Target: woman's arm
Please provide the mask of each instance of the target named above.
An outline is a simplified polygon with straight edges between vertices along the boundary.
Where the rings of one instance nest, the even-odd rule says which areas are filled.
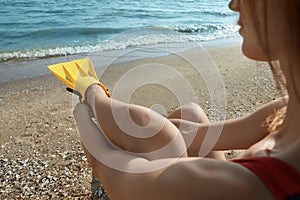
[[[288,100],[288,96],[282,97],[284,98],[279,98],[264,105],[258,109],[254,112],[245,116],[235,119],[231,120],[227,120],[223,122],[219,122],[207,124],[201,123],[195,123],[178,119],[174,119],[170,120],[180,129],[185,140],[188,151],[189,156],[199,156],[200,146],[205,153],[205,147],[210,148],[206,151],[215,150],[224,150],[243,149],[247,149],[255,143],[259,141],[269,134],[266,127],[263,127],[263,122],[264,124],[266,118],[275,111],[286,105],[286,103]],[[203,143],[205,140],[206,144]],[[209,135],[211,136],[209,139]]]

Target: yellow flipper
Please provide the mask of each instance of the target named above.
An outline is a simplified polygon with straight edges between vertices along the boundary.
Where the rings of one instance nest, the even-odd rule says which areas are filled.
[[[82,96],[83,99],[84,97],[84,93],[88,86],[95,83],[102,87],[106,93],[109,97],[111,96],[108,90],[104,85],[100,83],[97,75],[95,71],[92,63],[90,59],[88,58],[84,58],[86,59],[75,60],[68,62],[61,63],[48,66],[48,68],[53,74],[55,76],[61,81],[68,87],[74,90],[78,89]]]

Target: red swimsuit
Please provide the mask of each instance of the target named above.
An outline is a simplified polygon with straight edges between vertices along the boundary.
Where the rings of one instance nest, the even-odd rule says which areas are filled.
[[[272,157],[253,157],[251,158],[247,158],[230,160],[233,162],[238,163],[244,166],[256,174],[264,183],[267,186],[277,199],[281,200],[286,199],[300,199],[300,173],[284,162],[276,158]]]

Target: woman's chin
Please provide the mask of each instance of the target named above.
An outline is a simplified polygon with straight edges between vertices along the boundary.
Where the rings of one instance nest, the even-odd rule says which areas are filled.
[[[247,46],[243,44],[242,47],[242,51],[244,55],[248,58],[252,60],[258,61],[265,62],[269,61],[268,57],[265,54],[265,53],[258,49],[246,47]]]

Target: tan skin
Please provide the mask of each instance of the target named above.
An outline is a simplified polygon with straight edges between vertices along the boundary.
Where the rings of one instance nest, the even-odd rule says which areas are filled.
[[[300,91],[300,75],[295,80],[297,84],[291,84],[291,75],[288,68],[282,67],[287,79],[289,97],[284,98],[289,103],[285,121],[278,131],[268,134],[267,129],[260,127],[265,118],[273,112],[274,108],[281,108],[286,103],[281,99],[270,102],[253,113],[241,118],[220,123],[210,123],[202,110],[194,104],[187,105],[178,109],[167,118],[157,115],[151,115],[150,110],[140,106],[125,104],[107,97],[103,90],[95,84],[87,89],[86,98],[90,107],[83,104],[76,105],[74,114],[81,137],[84,150],[90,164],[96,176],[101,180],[111,199],[165,199],[252,199],[274,199],[274,197],[258,177],[241,165],[223,160],[223,155],[213,150],[247,149],[245,156],[269,156],[278,158],[289,164],[300,173],[300,139],[299,135],[300,125],[296,119],[300,119],[300,103],[297,95]],[[247,57],[257,60],[269,60],[257,38],[257,27],[263,29],[256,24],[263,24],[252,19],[251,12],[245,4],[254,0],[233,0],[230,4],[230,9],[241,13],[239,22],[241,26],[241,34],[244,38],[243,51]],[[285,55],[286,45],[277,41],[283,37],[280,32],[274,31],[281,25],[277,15],[282,7],[274,4],[274,0],[267,0],[268,9],[275,11],[268,14],[269,19],[275,18],[272,13],[276,15],[278,22],[274,27],[274,20],[270,20],[268,25],[270,34],[269,40],[271,57],[280,61],[281,66],[286,66],[289,62],[293,66],[299,65]],[[130,136],[117,126],[112,114],[112,109],[116,109],[121,113],[128,108],[134,122],[141,126],[146,126],[150,130],[158,130],[156,135],[145,139]],[[212,150],[210,157],[220,158],[222,160],[197,157],[207,130],[209,126],[217,128],[224,125],[221,135]],[[161,148],[171,141],[176,141],[168,146],[166,151],[155,154],[134,154],[154,151]],[[262,15],[263,5],[257,0],[254,4],[258,15]],[[101,128],[101,130],[91,121],[93,111]],[[87,146],[89,134],[93,137],[94,147]],[[186,112],[190,118],[181,119],[180,112]],[[161,168],[156,167],[171,160],[174,161]],[[109,164],[121,166],[122,170],[113,167]],[[296,74],[300,74],[300,68],[295,68]],[[162,120],[164,126],[158,126]],[[266,154],[266,149],[271,153]],[[286,1],[280,1],[283,5]],[[140,172],[147,168],[146,172]],[[138,130],[132,129],[133,133]],[[134,171],[142,173],[131,173]]]

